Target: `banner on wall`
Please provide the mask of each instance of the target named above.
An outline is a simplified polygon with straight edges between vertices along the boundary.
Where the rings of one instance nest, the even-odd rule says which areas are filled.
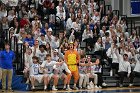
[[[131,14],[140,14],[140,0],[131,0]]]

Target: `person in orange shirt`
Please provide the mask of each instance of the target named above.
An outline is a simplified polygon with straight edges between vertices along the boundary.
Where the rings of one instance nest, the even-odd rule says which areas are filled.
[[[74,85],[73,89],[77,90],[78,88],[76,86],[77,83],[79,78],[79,73],[77,64],[78,64],[80,60],[80,56],[76,50],[75,51],[73,42],[70,42],[69,45],[70,49],[69,47],[69,50],[66,51],[64,57],[65,60],[67,65],[68,65],[69,71],[70,69],[72,76],[73,74],[74,80]]]

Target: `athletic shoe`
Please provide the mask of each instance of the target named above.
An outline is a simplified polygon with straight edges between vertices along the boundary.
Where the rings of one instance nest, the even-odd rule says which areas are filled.
[[[106,83],[102,83],[102,87],[103,85],[104,87],[108,85]]]
[[[132,87],[133,85],[134,84],[129,84],[129,87]]]
[[[26,84],[29,84],[29,79],[27,79]]]
[[[58,89],[57,90],[55,86],[53,86],[52,89],[53,91],[57,91]]]
[[[94,88],[98,89],[99,88],[96,84]]]
[[[89,86],[88,84],[87,89],[91,89],[90,84]]]
[[[67,90],[67,88],[63,88],[63,90]]]
[[[95,88],[94,87],[94,85],[92,81],[91,80],[90,84],[89,84],[91,89]]]
[[[74,91],[75,90],[77,90],[79,89],[75,86],[73,86]]]
[[[35,91],[35,87],[31,87],[33,88],[30,90]]]
[[[71,91],[69,90],[73,90],[69,87],[67,87],[66,90]]]
[[[11,88],[7,90],[10,92],[14,92],[14,90],[12,90]]]
[[[79,89],[82,89],[82,87],[79,87]]]
[[[121,84],[118,86],[121,88],[124,86]]]
[[[100,87],[99,85],[99,89],[102,89],[101,85]]]

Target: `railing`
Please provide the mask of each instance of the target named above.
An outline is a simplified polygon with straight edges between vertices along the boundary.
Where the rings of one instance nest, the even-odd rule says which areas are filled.
[[[115,15],[119,18],[120,15],[119,10],[113,10],[113,16],[115,16]]]
[[[63,27],[61,22],[62,22],[60,17],[59,17],[55,15],[55,29],[54,28],[55,32],[54,30],[54,35],[58,34],[57,33],[57,31],[58,29],[56,27],[60,27],[59,28],[60,31],[60,29],[64,29],[64,27]],[[56,25],[57,23],[59,25],[57,26]],[[59,21],[58,22],[58,20],[59,20]],[[60,23],[59,24],[59,22],[60,22]]]
[[[14,62],[14,64],[16,72],[22,72],[24,68],[24,48],[23,43],[18,43],[18,38],[15,36],[11,36],[11,32],[9,30],[5,30],[5,39],[2,40],[5,41],[9,41],[10,45],[10,49],[15,52],[16,58]],[[1,40],[0,43],[2,42]]]
[[[108,10],[112,10],[112,6],[110,5],[106,5],[103,7],[105,7],[104,12],[106,16]]]

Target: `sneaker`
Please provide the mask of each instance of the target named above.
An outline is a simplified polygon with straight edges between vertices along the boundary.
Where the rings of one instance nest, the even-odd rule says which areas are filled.
[[[99,85],[99,89],[102,89],[101,85],[100,87]]]
[[[78,89],[75,85],[73,88],[74,90],[78,90]]]
[[[91,80],[90,84],[89,84],[91,89],[95,88],[94,87],[94,85],[92,81]]]
[[[102,83],[102,86],[107,86],[107,84],[106,83]]]
[[[35,91],[35,87],[32,87],[31,90],[34,91]]]
[[[69,87],[67,87],[66,90],[71,91],[69,90],[73,90]]]
[[[94,88],[98,89],[99,88],[96,84]]]
[[[57,91],[58,89],[57,90],[55,86],[53,86],[52,89],[53,91]]]
[[[11,88],[7,90],[10,92],[14,92],[14,90],[12,90]]]
[[[67,88],[63,88],[63,90],[67,90]]]
[[[129,84],[129,87],[132,87],[133,85],[134,84]]]
[[[82,87],[79,87],[79,89],[82,89]]]
[[[26,84],[29,84],[29,78],[26,82]]]
[[[88,84],[87,89],[91,89],[90,84],[89,86]]]
[[[121,84],[118,86],[121,88],[124,86]]]

